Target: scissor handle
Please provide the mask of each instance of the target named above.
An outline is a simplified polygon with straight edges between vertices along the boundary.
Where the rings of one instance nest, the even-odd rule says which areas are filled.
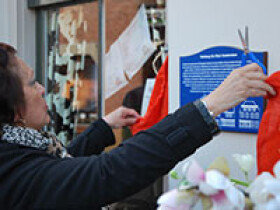
[[[244,52],[242,55],[241,65],[242,67],[246,65],[247,64],[246,60],[247,56]]]
[[[267,74],[267,70],[263,63],[260,62],[255,55],[251,52],[248,53],[248,54],[251,59],[253,62],[258,64],[263,70],[264,74]]]

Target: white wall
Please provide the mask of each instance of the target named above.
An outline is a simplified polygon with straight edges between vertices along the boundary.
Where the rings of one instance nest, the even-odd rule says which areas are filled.
[[[0,23],[1,27],[0,34],[0,42],[3,42],[8,43],[14,46],[18,45],[17,44],[17,0],[0,0]]]
[[[169,103],[169,109],[172,111],[179,107],[179,57],[194,54],[208,47],[224,45],[242,47],[237,32],[238,27],[244,30],[245,25],[249,25],[249,35],[250,49],[258,51],[268,51],[269,55],[268,70],[270,74],[280,69],[280,27],[278,23],[280,16],[279,10],[280,6],[280,1],[278,0],[214,0],[209,1],[205,0],[168,0],[167,4],[168,10],[168,31],[169,53],[169,94],[170,98]],[[247,153],[256,154],[256,144],[257,134],[252,134],[223,132],[210,143],[200,149],[192,156],[200,162],[203,167],[207,167],[216,157],[223,156],[227,158],[229,162],[233,177],[242,179],[243,175],[237,168],[231,157],[231,153]],[[250,177],[255,177],[256,167]],[[170,188],[174,187],[174,182],[170,181]]]
[[[27,0],[0,0],[0,24],[1,28],[0,33],[0,42],[5,42],[15,47],[18,51],[18,55],[22,58],[33,68],[35,67],[35,11],[29,10],[27,7]]]
[[[32,10],[28,9],[27,4],[27,0],[18,0],[17,11],[17,45],[18,55],[34,69],[35,69],[36,57],[35,58],[36,40],[36,17],[35,10]]]

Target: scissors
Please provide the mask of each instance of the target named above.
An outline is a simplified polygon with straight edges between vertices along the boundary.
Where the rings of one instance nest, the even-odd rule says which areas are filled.
[[[246,59],[247,61],[247,56],[255,63],[257,63],[263,70],[265,75],[267,73],[267,69],[266,68],[257,58],[249,49],[249,43],[248,32],[248,28],[246,25],[245,30],[245,40],[242,34],[240,29],[238,29],[238,33],[241,40],[244,51],[242,55],[242,61],[241,66],[245,66],[247,64]]]

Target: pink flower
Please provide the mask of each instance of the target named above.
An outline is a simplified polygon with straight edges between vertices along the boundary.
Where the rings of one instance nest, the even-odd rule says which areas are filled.
[[[186,210],[190,209],[196,205],[196,204],[201,198],[206,196],[212,203],[212,210],[231,209],[243,209],[245,205],[245,198],[242,192],[235,188],[234,186],[226,176],[217,170],[212,169],[205,172],[199,165],[196,161],[190,161],[184,168],[186,182],[179,187],[179,190],[173,190],[164,194],[159,198],[158,203],[160,205],[159,210],[179,210],[183,209]]]

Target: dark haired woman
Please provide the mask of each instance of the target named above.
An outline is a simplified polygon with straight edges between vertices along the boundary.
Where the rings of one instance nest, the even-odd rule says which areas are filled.
[[[140,133],[125,142],[120,146],[107,153],[101,153],[106,146],[115,142],[110,126],[120,127],[134,123],[138,116],[135,112],[129,109],[122,108],[98,121],[76,139],[66,148],[52,135],[40,131],[41,128],[49,122],[46,104],[43,98],[44,88],[34,80],[34,73],[22,60],[15,55],[15,51],[12,47],[2,43],[0,47],[0,124],[1,128],[0,153],[0,209],[98,209],[102,206],[112,203],[132,194],[148,185],[158,177],[168,172],[179,161],[190,155],[199,147],[211,140],[213,136],[219,131],[214,119],[210,113],[216,116],[222,112],[236,105],[250,96],[264,96],[268,94],[275,94],[274,90],[264,82],[266,78],[258,65],[252,64],[236,70],[211,94],[204,98],[203,102],[199,101],[186,105],[167,117],[150,129]]]

